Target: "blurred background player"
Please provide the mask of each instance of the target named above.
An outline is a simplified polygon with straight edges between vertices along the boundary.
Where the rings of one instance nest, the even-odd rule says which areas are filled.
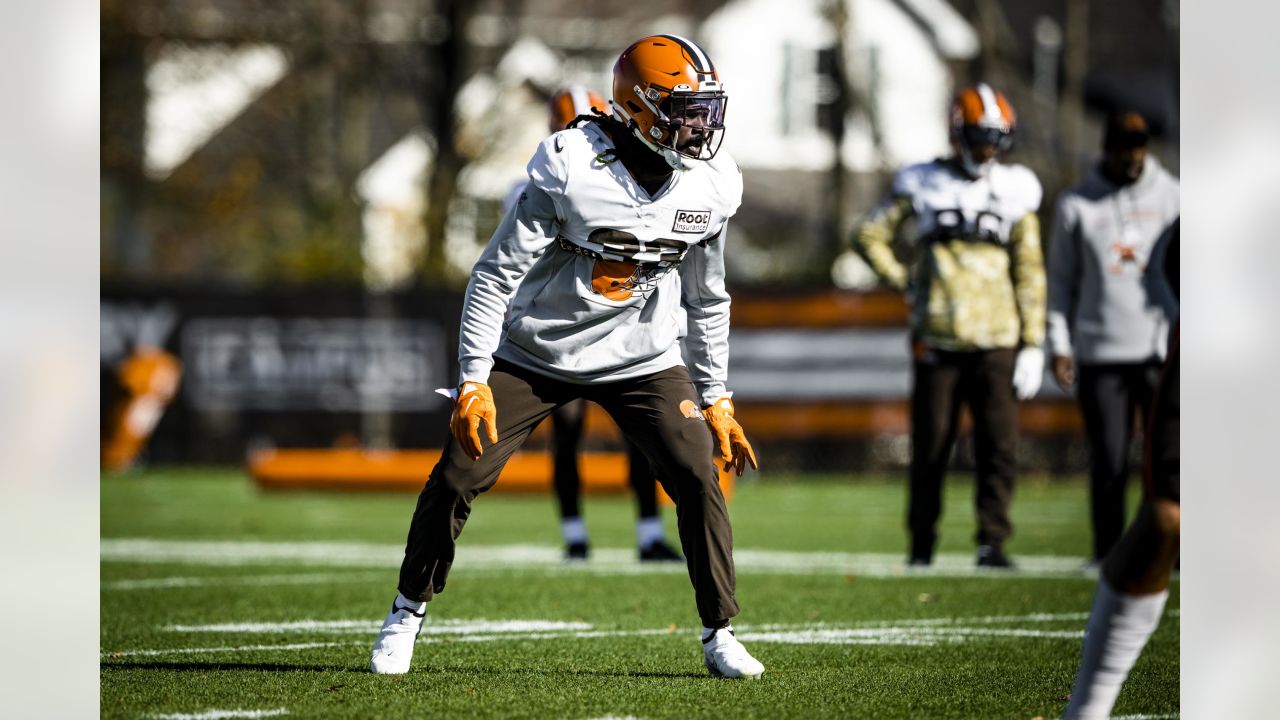
[[[1147,150],[1149,135],[1147,121],[1137,112],[1111,113],[1105,127],[1102,157],[1084,181],[1060,195],[1048,252],[1048,341],[1055,380],[1066,391],[1078,380],[1077,395],[1091,452],[1090,475],[1091,520],[1093,532],[1092,565],[1099,563],[1117,542],[1124,528],[1129,449],[1137,410],[1145,419],[1165,355],[1169,324],[1177,309],[1161,268],[1167,230],[1179,214],[1179,183]]]
[[[1144,500],[1133,523],[1105,559],[1085,635],[1080,664],[1064,720],[1102,720],[1109,717],[1124,682],[1145,645],[1157,627],[1167,599],[1170,579],[1178,559],[1180,540],[1180,382],[1179,331],[1176,319],[1167,359],[1152,403],[1144,441]],[[1171,227],[1171,240],[1163,264],[1170,285],[1176,297],[1178,282],[1178,222]]]
[[[1036,395],[1044,372],[1045,275],[1037,215],[1043,190],[1034,174],[1022,165],[1002,164],[997,159],[1011,148],[1016,121],[1013,109],[1003,95],[984,83],[964,88],[953,100],[950,118],[952,156],[903,168],[895,177],[890,196],[864,221],[853,243],[882,282],[907,293],[912,304],[911,319],[914,381],[911,402],[912,449],[907,523],[910,535],[909,565],[926,566],[932,563],[941,508],[942,485],[956,434],[960,405],[967,405],[972,416],[976,471],[977,565],[989,567],[1012,567],[1003,545],[1013,531],[1009,513],[1016,470],[1017,402]],[[895,235],[907,220],[914,220],[914,261],[906,265],[893,253]]]
[[[429,601],[445,588],[459,537],[477,496],[494,485],[505,464],[537,425],[558,406],[582,397],[600,404],[644,452],[676,506],[680,536],[702,626],[701,643],[705,665],[712,677],[759,678],[765,669],[734,636],[730,620],[738,614],[731,525],[713,458],[741,473],[758,461],[735,415],[727,381],[730,298],[725,288],[724,254],[728,223],[741,204],[742,176],[736,164],[722,148],[727,97],[710,57],[692,41],[669,34],[639,39],[622,52],[614,67],[612,116],[599,115],[542,141],[528,165],[529,182],[474,266],[464,301],[459,342],[459,381],[450,427],[452,435],[420,496],[412,518],[396,595],[371,653],[370,668],[377,674],[407,673]]]
[[[552,412],[553,432],[554,488],[560,514],[562,535],[565,546],[565,558],[569,560],[586,560],[589,554],[589,536],[581,511],[582,490],[578,462],[587,401],[577,400],[561,406]],[[628,458],[628,481],[636,497],[638,515],[636,529],[638,554],[640,561],[683,561],[683,557],[666,542],[664,526],[659,511],[655,476],[641,450],[624,437]],[[570,85],[555,91],[549,102],[549,131],[553,133],[563,130],[578,117],[601,113],[608,108],[607,102],[597,92],[578,85]],[[513,185],[503,202],[504,216],[518,200],[528,181],[522,179]]]

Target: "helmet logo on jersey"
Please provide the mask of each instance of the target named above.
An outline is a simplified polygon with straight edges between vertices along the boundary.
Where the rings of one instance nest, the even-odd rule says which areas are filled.
[[[622,261],[612,261],[597,259],[593,265],[591,285],[594,292],[608,299],[619,302],[630,299],[632,295],[631,289],[634,287],[635,277],[638,267],[637,263]]]
[[[706,210],[677,210],[673,227],[673,232],[694,234],[707,232],[712,212]]]
[[[591,276],[591,288],[597,294],[614,301],[626,301],[636,294],[647,297],[669,271],[678,266],[689,246],[685,241],[668,238],[659,238],[643,241],[628,232],[602,227],[592,232],[586,246],[572,242],[562,236],[558,240],[561,248],[594,258]]]

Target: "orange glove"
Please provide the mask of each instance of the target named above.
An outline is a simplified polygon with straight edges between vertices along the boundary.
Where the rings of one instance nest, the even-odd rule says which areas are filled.
[[[451,432],[464,451],[473,461],[478,459],[484,452],[478,432],[482,420],[486,423],[488,437],[491,444],[497,443],[498,439],[496,420],[496,408],[490,387],[484,383],[466,382],[461,386],[450,422]]]
[[[734,409],[730,398],[725,397],[718,400],[713,404],[703,409],[704,416],[717,442],[720,458],[725,464],[726,472],[731,466],[735,471],[737,476],[742,477],[748,461],[753,469],[758,469],[758,462],[741,426],[733,417]]]

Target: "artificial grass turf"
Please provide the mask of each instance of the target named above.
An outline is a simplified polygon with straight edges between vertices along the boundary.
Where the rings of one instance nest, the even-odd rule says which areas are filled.
[[[681,568],[609,570],[541,566],[456,568],[447,588],[429,607],[429,622],[532,620],[585,623],[604,638],[516,632],[484,642],[475,633],[431,636],[417,647],[413,671],[403,677],[377,677],[366,672],[368,648],[394,591],[396,568],[392,563],[254,562],[235,564],[138,561],[104,560],[102,574],[102,711],[104,718],[236,710],[286,710],[290,717],[860,717],[1027,718],[1060,714],[1074,671],[1094,580],[1084,576],[1027,577],[1022,574],[865,576],[855,572],[740,570],[738,586],[743,613],[735,622],[742,636],[776,623],[792,634],[811,629],[889,627],[863,643],[743,641],[769,668],[759,682],[716,681],[705,676],[697,640],[691,590]],[[413,496],[310,493],[259,493],[239,472],[205,468],[102,478],[102,537],[281,543],[365,543],[392,548],[403,543]],[[740,487],[731,507],[737,548],[800,552],[901,553],[901,482],[882,478],[764,478]],[[1013,555],[1080,555],[1087,546],[1087,503],[1082,482],[1024,481],[1013,509],[1019,535],[1009,548]],[[465,548],[521,543],[559,548],[552,499],[495,495],[481,497],[461,542]],[[1178,712],[1178,617],[1169,612],[1119,700],[1118,713],[1168,714]],[[632,548],[633,506],[627,497],[587,497],[586,513],[594,548]],[[961,476],[950,481],[941,552],[972,553],[971,485]],[[304,622],[358,621],[359,627],[219,632],[169,629],[223,623]],[[979,634],[900,642],[922,639],[914,622],[975,626]],[[964,619],[993,616],[1025,618],[994,625],[1009,634],[991,635]],[[176,580],[196,585],[127,586],[124,582]],[[327,643],[319,648],[231,650],[215,648],[274,648]],[[667,509],[668,534],[674,538],[673,512]],[[1176,582],[1168,608],[1178,607]],[[1038,613],[1058,619],[1027,621]]]

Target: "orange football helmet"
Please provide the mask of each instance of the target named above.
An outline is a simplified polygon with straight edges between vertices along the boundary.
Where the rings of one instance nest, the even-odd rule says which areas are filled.
[[[978,177],[985,175],[995,160],[995,153],[983,163],[975,158],[974,147],[989,146],[995,149],[996,154],[1008,152],[1012,148],[1016,119],[1013,108],[1003,94],[983,82],[963,89],[956,95],[952,103],[950,115],[950,136],[962,166],[971,176]]]
[[[709,160],[714,157],[723,141],[724,119],[727,98],[713,64],[705,52],[693,41],[674,35],[653,35],[638,40],[621,53],[613,69],[613,110],[618,119],[627,124],[638,137],[661,155],[674,167],[684,168],[683,158]],[[693,132],[680,133],[685,127]]]
[[[591,114],[593,108],[603,112],[608,108],[608,104],[601,95],[580,85],[570,85],[562,88],[553,94],[549,102],[549,129],[553,133],[564,129],[578,116]]]

